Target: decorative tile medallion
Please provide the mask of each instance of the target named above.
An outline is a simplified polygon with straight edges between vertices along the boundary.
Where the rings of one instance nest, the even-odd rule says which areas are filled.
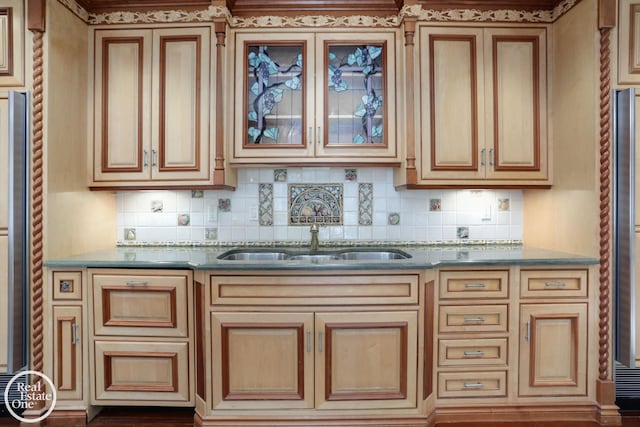
[[[204,196],[204,191],[202,190],[192,190],[191,193],[191,197],[194,198],[203,198]]]
[[[330,225],[343,225],[343,184],[288,184],[288,204],[289,210],[288,221],[289,225],[305,225],[315,223]]]
[[[373,183],[360,183],[358,187],[359,191],[358,196],[358,221],[359,225],[372,225],[373,221]]]
[[[287,180],[287,169],[274,169],[274,182],[286,182]]]
[[[130,241],[135,240],[136,240],[136,229],[134,228],[125,228],[124,231],[124,240]]]
[[[186,226],[190,224],[190,215],[188,214],[179,214],[177,220],[179,226]]]
[[[398,225],[400,222],[400,214],[398,213],[390,213],[388,216],[388,224],[391,225]]]
[[[218,210],[221,212],[230,212],[231,208],[231,200],[229,199],[218,199]]]
[[[510,199],[508,198],[502,198],[498,199],[498,210],[501,211],[509,211],[510,209]]]
[[[163,212],[163,201],[161,200],[152,200],[151,203],[151,212],[155,213],[159,213]]]
[[[357,181],[357,175],[358,177],[357,169],[346,169],[344,170],[345,174],[345,181]]]
[[[430,211],[441,211],[441,199],[430,199],[429,208]]]
[[[217,240],[217,228],[205,228],[205,239],[208,240]]]
[[[273,184],[259,184],[259,225],[264,226],[273,226],[274,213]]]
[[[457,237],[460,239],[468,239],[469,237],[469,227],[463,226],[459,227],[457,227],[456,232]]]

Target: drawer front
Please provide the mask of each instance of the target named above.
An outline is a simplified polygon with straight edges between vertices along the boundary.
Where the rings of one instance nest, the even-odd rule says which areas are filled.
[[[549,270],[522,270],[520,275],[521,285],[521,296],[525,298],[548,297],[586,297],[588,292],[588,269]]]
[[[77,301],[82,300],[82,271],[52,271],[52,293],[53,299],[57,301],[62,300],[68,301],[73,300]]]
[[[506,371],[497,371],[493,372],[443,372],[438,374],[438,398],[459,398],[470,397],[474,398],[481,397],[506,397]]]
[[[192,395],[189,370],[189,347],[187,342],[175,342],[171,343],[151,342],[95,341],[95,380],[94,399],[97,404],[113,403],[118,400],[118,405],[127,405],[129,401],[138,406],[140,401],[149,402],[181,402],[188,403],[192,401]]]
[[[94,318],[94,335],[188,337],[188,287],[190,283],[190,273],[166,271],[162,276],[146,275],[127,275],[93,274]]]
[[[507,342],[507,338],[498,338],[496,339],[444,339],[439,341],[439,366],[443,367],[454,366],[495,366],[506,367],[508,358],[507,354],[508,350]]]
[[[264,305],[293,305],[306,304],[310,305],[399,304],[418,304],[419,275],[415,274],[397,275],[368,275],[318,276],[298,275],[276,276],[259,275],[251,276],[210,276],[211,296],[211,305],[237,304]]]
[[[441,299],[493,298],[506,298],[508,294],[509,274],[509,270],[480,270],[448,271],[440,271],[439,280],[440,280],[439,293]]]
[[[441,306],[439,317],[439,331],[444,333],[459,332],[503,332],[507,331],[508,325],[508,305],[487,305],[485,306]]]

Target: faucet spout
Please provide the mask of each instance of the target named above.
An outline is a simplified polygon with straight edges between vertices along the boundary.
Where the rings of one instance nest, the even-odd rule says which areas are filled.
[[[317,251],[319,247],[319,240],[318,235],[320,227],[319,224],[315,223],[311,225],[310,230],[311,235],[310,248],[313,251]]]

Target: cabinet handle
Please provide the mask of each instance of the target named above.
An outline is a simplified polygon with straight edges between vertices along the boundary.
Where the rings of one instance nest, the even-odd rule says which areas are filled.
[[[157,151],[156,149],[152,149],[152,167],[158,166],[157,165]]]
[[[477,356],[481,357],[485,355],[486,354],[482,351],[479,350],[475,351],[464,351],[463,355],[466,357],[473,357]]]
[[[127,281],[126,284],[128,286],[145,286],[149,283],[146,281]]]
[[[72,325],[72,344],[75,345],[79,342],[78,334],[77,332],[79,324],[75,323],[73,324]]]
[[[492,147],[489,151],[489,162],[490,166],[493,166],[494,164],[494,150]]]
[[[308,329],[307,334],[307,351],[308,353],[311,352],[311,333]]]
[[[481,166],[485,166],[485,149],[483,149],[485,148],[481,149]]]
[[[567,286],[566,282],[545,282],[544,285],[546,287],[565,287]]]
[[[484,283],[465,283],[464,286],[466,288],[485,288],[487,285]]]
[[[321,128],[322,127],[318,126],[317,131],[317,139],[316,143],[319,145],[321,142]]]
[[[467,323],[473,323],[484,322],[486,318],[482,317],[467,317],[469,318],[464,318],[464,322]]]
[[[526,342],[530,341],[531,326],[530,321],[527,321],[526,324],[526,334],[524,338]]]
[[[480,382],[471,383],[467,383],[465,382],[463,386],[465,388],[483,388],[484,386],[484,384]]]
[[[313,134],[312,136],[313,130],[311,126],[310,126],[308,130],[308,140],[309,144],[313,143]]]
[[[145,150],[143,150],[143,168],[149,167],[148,166],[148,152],[145,148]]]
[[[318,342],[319,348],[319,352],[322,353],[323,351],[323,332],[319,332],[318,337],[319,335],[319,344]]]

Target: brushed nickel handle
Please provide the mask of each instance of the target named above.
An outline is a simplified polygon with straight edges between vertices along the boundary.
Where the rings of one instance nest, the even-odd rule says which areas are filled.
[[[80,326],[76,323],[73,323],[71,327],[72,327],[72,344],[75,345],[79,342],[78,333],[77,334],[78,326]]]
[[[526,334],[524,338],[526,342],[530,341],[531,327],[530,321],[527,321],[526,324]]]
[[[308,141],[310,144],[313,143],[313,130],[311,126],[310,126],[308,130]]]
[[[492,147],[489,151],[489,162],[490,166],[493,166],[494,164],[494,150]]]
[[[319,348],[319,352],[322,353],[323,351],[323,332],[319,332],[318,337],[319,335],[319,344],[318,342]]]
[[[144,149],[143,152],[143,168],[144,168],[148,167],[149,163],[148,162],[148,150]]]
[[[476,351],[464,351],[464,353],[463,353],[465,357],[475,357],[480,356],[480,357],[485,355],[485,352],[478,350]]]
[[[557,281],[555,282],[545,282],[544,285],[546,287],[565,287],[567,286],[566,282]]]
[[[311,333],[308,329],[307,334],[307,351],[308,353],[311,352]]]
[[[145,286],[149,283],[146,281],[127,281],[126,284],[128,286]]]
[[[321,142],[321,128],[322,127],[318,126],[317,131],[317,139],[316,143],[319,145]]]
[[[485,161],[485,151],[487,151],[483,148],[482,150],[481,148],[481,165],[484,166],[485,166],[486,162]]]
[[[487,285],[484,283],[465,283],[464,286],[466,288],[485,288]]]
[[[473,323],[484,322],[486,318],[482,317],[466,317],[468,318],[464,318],[464,322],[467,323]]]
[[[483,388],[484,386],[484,384],[480,382],[469,383],[465,382],[463,385],[464,388]]]
[[[157,166],[157,151],[156,149],[152,149],[152,165],[153,167]]]

